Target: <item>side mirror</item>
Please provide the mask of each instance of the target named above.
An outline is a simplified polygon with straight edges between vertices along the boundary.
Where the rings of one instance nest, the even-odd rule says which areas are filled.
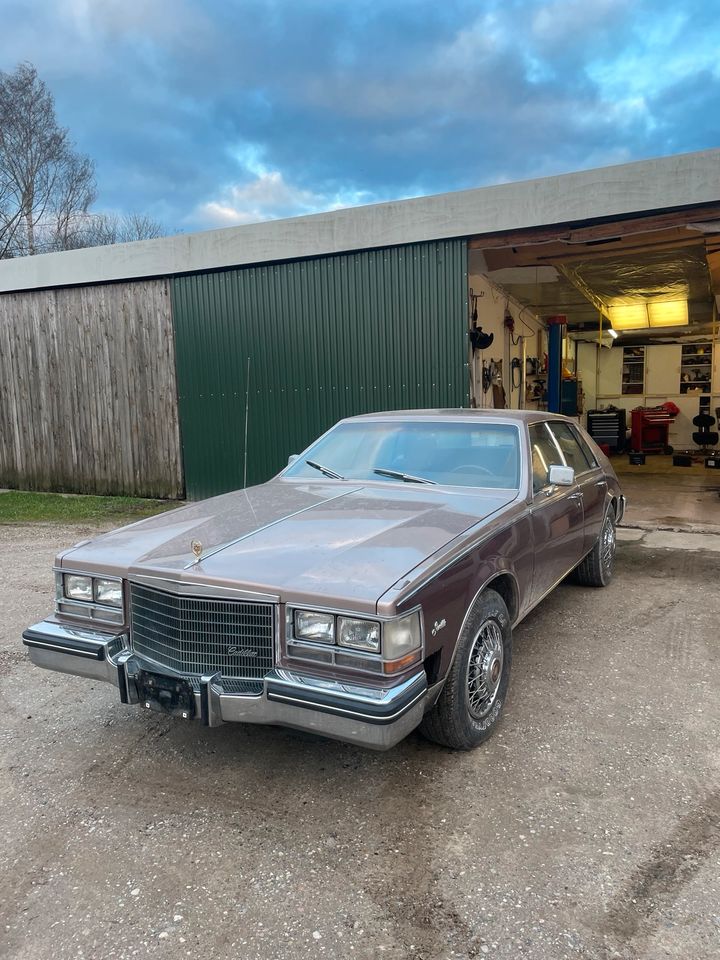
[[[551,485],[564,486],[572,486],[575,481],[575,473],[574,468],[560,465],[550,465],[548,473],[548,481]]]
[[[291,454],[288,459],[287,467],[288,466],[289,466],[296,462],[299,456],[298,454]]]

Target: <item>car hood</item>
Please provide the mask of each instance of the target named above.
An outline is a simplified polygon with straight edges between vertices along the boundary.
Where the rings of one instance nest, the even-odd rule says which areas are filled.
[[[285,601],[357,607],[372,611],[381,595],[421,563],[472,526],[496,513],[517,495],[507,491],[463,491],[407,484],[277,480],[180,508],[103,535],[65,552],[59,560],[64,568],[134,577],[152,576],[180,581],[235,587],[279,597]],[[202,557],[196,563],[190,545],[194,539],[202,544]]]

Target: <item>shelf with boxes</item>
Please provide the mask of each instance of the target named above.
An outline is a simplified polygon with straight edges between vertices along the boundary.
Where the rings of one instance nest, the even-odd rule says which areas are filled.
[[[712,378],[712,343],[705,343],[682,344],[679,390],[681,394],[696,393],[710,393]]]

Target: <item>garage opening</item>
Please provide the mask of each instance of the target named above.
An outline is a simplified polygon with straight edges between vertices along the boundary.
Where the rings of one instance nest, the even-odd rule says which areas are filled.
[[[471,397],[472,405],[548,409],[552,332],[557,326],[561,345],[558,408],[581,422],[609,454],[629,496],[628,523],[660,525],[693,524],[701,528],[720,524],[720,437],[720,359],[718,309],[720,298],[720,203],[598,223],[582,223],[474,237],[469,242],[468,262],[470,311]]]

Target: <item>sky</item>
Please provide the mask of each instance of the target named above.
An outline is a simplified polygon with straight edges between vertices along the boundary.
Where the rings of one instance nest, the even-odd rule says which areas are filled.
[[[55,96],[57,115],[80,150],[95,159],[98,188],[97,211],[145,213],[160,221],[169,233],[206,229],[522,179],[720,146],[720,0],[353,0],[61,0],[0,0],[0,69],[10,71],[21,61],[32,62]]]

